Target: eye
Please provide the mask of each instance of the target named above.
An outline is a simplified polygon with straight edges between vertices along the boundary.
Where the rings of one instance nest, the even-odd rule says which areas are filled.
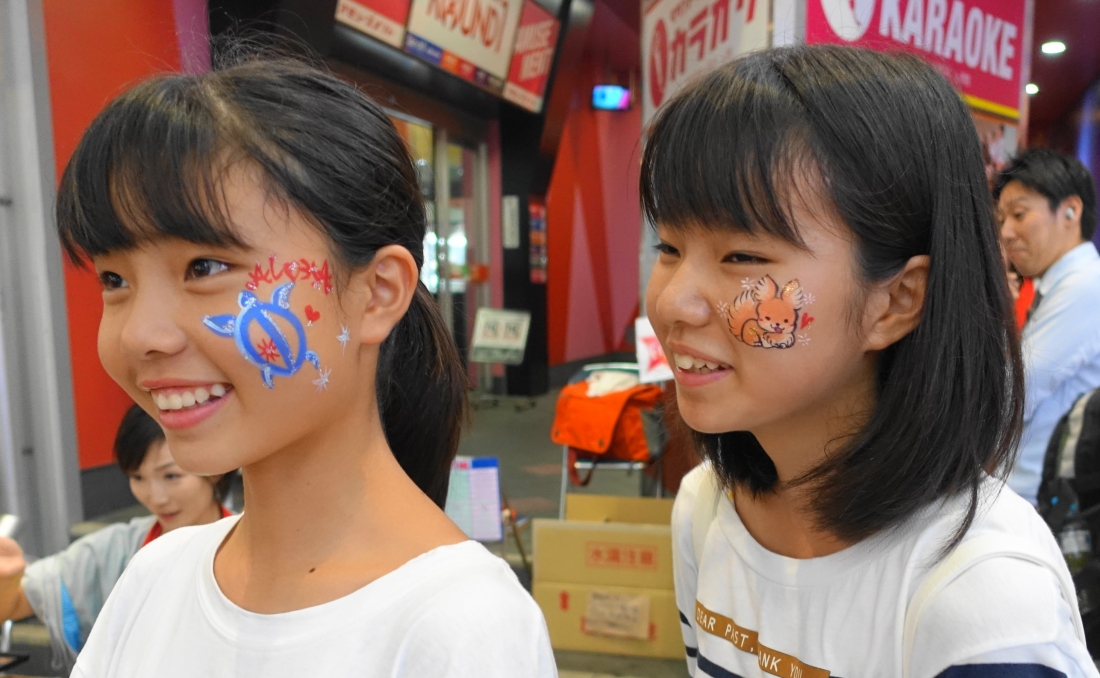
[[[766,321],[771,319],[770,316],[765,316]]]
[[[163,477],[167,480],[176,480],[180,478],[182,474],[174,473],[166,473]]]
[[[734,252],[724,256],[723,263],[756,263],[763,262],[764,260],[753,255],[742,252]]]
[[[211,276],[229,270],[229,266],[223,262],[212,259],[196,259],[188,265],[186,279],[198,279]]]
[[[671,256],[675,256],[680,253],[672,246],[662,241],[654,246],[654,249],[660,254]]]
[[[139,475],[137,474],[133,474],[129,476],[130,480],[140,482],[143,478]]]
[[[118,274],[108,271],[103,271],[98,277],[105,291],[109,291],[119,289],[128,286],[128,283]]]

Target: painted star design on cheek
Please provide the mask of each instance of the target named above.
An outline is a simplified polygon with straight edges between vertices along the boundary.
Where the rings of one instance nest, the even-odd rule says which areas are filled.
[[[749,290],[753,288],[754,280],[748,277],[744,277],[741,282],[741,287],[744,289]]]
[[[280,358],[280,355],[273,341],[263,338],[257,347],[257,351],[263,359],[269,362],[274,362]]]
[[[349,332],[349,327],[341,325],[341,332],[336,339],[342,344],[342,355],[346,349],[346,346],[350,339]]]
[[[808,293],[808,292],[803,294],[803,301],[804,305],[811,305],[815,302],[816,298],[812,293]]]
[[[803,345],[807,345],[811,342],[811,337],[804,333],[801,333],[797,335],[798,342]]]
[[[326,390],[328,385],[331,371],[331,369],[327,368],[319,370],[319,378],[312,382],[317,388],[317,392],[319,393]]]

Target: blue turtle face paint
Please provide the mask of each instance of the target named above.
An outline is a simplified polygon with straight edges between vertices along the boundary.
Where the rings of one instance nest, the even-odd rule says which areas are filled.
[[[273,376],[289,377],[296,374],[307,360],[321,373],[320,360],[315,352],[308,350],[305,331],[301,321],[289,311],[289,296],[295,284],[291,282],[277,287],[273,290],[270,303],[262,302],[251,291],[243,290],[238,297],[240,312],[236,315],[204,316],[203,324],[218,335],[234,339],[239,352],[246,360],[260,369],[263,382],[269,389],[274,388]],[[296,342],[293,346],[279,326],[274,321],[275,317],[289,325],[294,332]],[[250,333],[253,324],[257,325],[264,336],[256,346],[252,344]],[[324,380],[327,387],[327,372]]]

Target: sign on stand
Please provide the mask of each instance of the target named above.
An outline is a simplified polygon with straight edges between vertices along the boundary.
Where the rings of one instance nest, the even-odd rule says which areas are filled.
[[[409,11],[410,0],[338,0],[336,20],[394,47],[401,48],[406,34],[405,26]]]
[[[522,364],[532,315],[528,312],[485,308],[479,308],[476,315],[474,334],[471,347],[470,361],[478,363],[500,363],[510,365]]]
[[[468,457],[458,456],[452,462],[445,513],[473,540],[485,542],[500,542],[503,538],[501,491],[498,458],[489,457]]]
[[[509,73],[503,94],[504,98],[536,114],[542,110],[543,99],[553,59],[559,29],[558,22],[551,14],[531,0],[524,3]]]

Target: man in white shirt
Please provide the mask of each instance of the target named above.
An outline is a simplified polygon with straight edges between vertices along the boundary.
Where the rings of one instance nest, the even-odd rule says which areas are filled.
[[[1018,459],[1008,481],[1009,487],[1036,505],[1045,452],[1053,429],[1078,396],[1100,386],[1100,256],[1091,240],[1097,225],[1096,188],[1091,174],[1076,158],[1046,149],[1031,149],[1020,155],[998,176],[994,188],[1001,225],[1001,237],[1007,256],[1020,275],[1034,279],[1036,292],[1021,338],[1026,380],[1024,426]]]

